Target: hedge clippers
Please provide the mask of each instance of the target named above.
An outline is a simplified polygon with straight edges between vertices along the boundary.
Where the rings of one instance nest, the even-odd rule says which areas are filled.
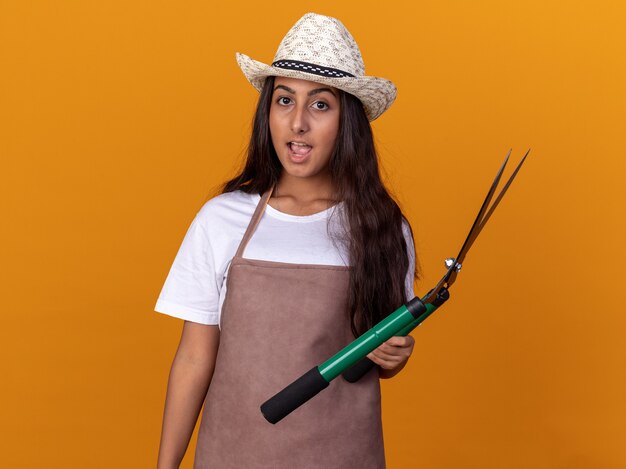
[[[313,368],[261,405],[261,413],[271,423],[276,423],[327,387],[333,379],[342,374],[348,382],[356,382],[375,365],[366,356],[383,343],[393,336],[406,336],[449,299],[449,289],[454,283],[467,253],[502,199],[529,154],[530,148],[519,163],[491,205],[497,187],[510,156],[511,149],[507,155],[494,180],[464,243],[456,258],[449,258],[445,260],[447,271],[435,287],[421,299],[416,297],[406,303],[323,363]]]

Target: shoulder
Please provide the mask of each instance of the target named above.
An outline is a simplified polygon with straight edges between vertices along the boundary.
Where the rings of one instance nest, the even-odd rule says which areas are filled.
[[[414,244],[413,235],[412,229],[410,224],[407,219],[404,217],[402,219],[402,231],[406,241],[412,246]]]
[[[226,230],[239,227],[248,223],[260,199],[259,194],[250,194],[240,191],[234,191],[219,195],[205,202],[197,213],[195,222],[208,232]]]
[[[208,258],[212,258],[219,277],[223,275],[243,236],[260,198],[258,194],[250,194],[239,191],[221,194],[205,202],[197,213],[193,222],[195,238],[198,244],[198,249]]]

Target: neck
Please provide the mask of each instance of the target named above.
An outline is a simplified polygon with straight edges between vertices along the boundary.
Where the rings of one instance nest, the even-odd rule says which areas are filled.
[[[336,194],[329,174],[322,175],[318,175],[314,177],[300,178],[288,175],[284,171],[279,179],[278,183],[274,189],[272,196],[269,202],[272,207],[287,214],[296,215],[310,215],[324,210],[334,205],[338,202]]]
[[[283,171],[276,187],[273,195],[277,197],[288,197],[297,202],[308,203],[322,200],[337,201],[336,191],[332,183],[331,178],[329,173],[320,174],[313,177],[301,178],[292,176]]]

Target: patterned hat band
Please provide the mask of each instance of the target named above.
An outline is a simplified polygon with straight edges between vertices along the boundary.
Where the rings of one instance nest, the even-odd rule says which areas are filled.
[[[280,60],[272,63],[273,67],[284,69],[301,71],[321,76],[336,78],[355,77],[353,74],[337,69],[322,66],[305,62],[290,60]]]

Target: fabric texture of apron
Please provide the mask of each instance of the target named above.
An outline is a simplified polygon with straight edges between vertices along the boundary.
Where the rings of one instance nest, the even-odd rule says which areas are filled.
[[[262,196],[229,269],[226,297],[222,309],[220,341],[213,377],[206,397],[199,431],[194,464],[194,469],[349,469],[380,469],[385,467],[378,373],[370,372],[357,383],[350,384],[340,377],[332,381],[326,389],[275,425],[266,421],[260,411],[260,405],[298,377],[323,362],[353,340],[347,310],[349,268],[341,266],[285,263],[243,258],[244,250],[263,214],[271,194],[269,190]]]

